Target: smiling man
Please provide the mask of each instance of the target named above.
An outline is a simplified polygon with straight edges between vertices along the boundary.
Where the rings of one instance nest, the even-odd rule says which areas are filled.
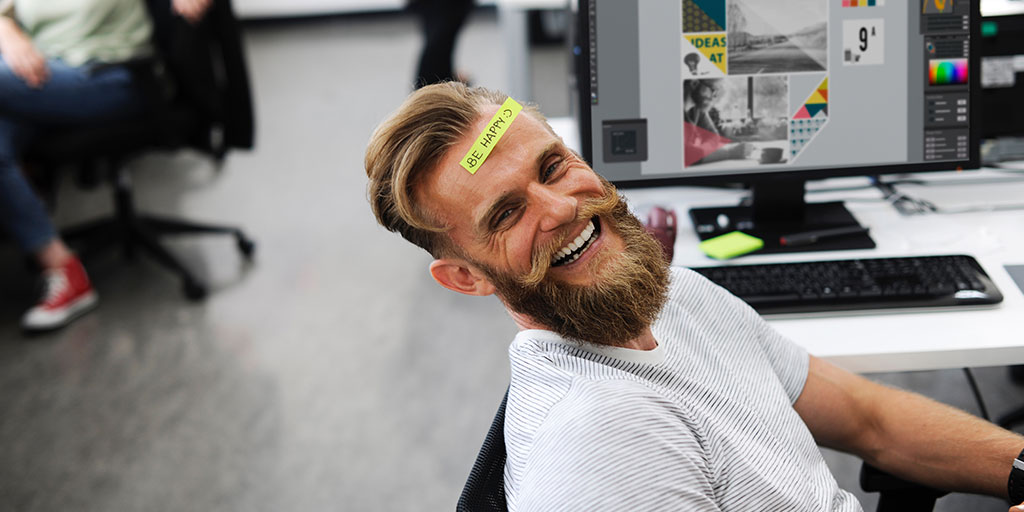
[[[936,487],[1024,500],[1010,478],[1015,459],[1024,447],[1024,438],[920,396],[880,386],[815,358],[777,333],[743,302],[688,270],[669,267],[658,244],[648,236],[612,186],[562,143],[536,109],[527,106],[506,128],[471,174],[462,163],[508,99],[500,93],[448,82],[417,90],[373,135],[365,157],[371,204],[379,222],[432,254],[431,275],[445,288],[471,295],[497,295],[521,330],[509,347],[512,370],[505,425],[506,448],[505,489],[510,510],[675,510],[858,511],[861,504],[838,485],[823,461],[817,444],[851,452],[892,473]]]

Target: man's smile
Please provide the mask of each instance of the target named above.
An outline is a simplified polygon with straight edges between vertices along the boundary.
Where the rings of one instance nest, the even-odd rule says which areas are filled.
[[[551,263],[551,267],[556,267],[571,264],[578,260],[593,244],[599,237],[601,232],[599,217],[595,216],[588,223],[581,233],[572,241],[555,253]]]

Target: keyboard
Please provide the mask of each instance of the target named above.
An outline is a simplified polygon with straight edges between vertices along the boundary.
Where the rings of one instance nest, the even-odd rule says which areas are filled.
[[[945,255],[886,258],[874,258],[770,264],[697,267],[692,269],[728,290],[749,304],[761,314],[806,313],[903,308],[972,307],[995,304],[1002,301],[1002,295],[975,259],[965,255]]]

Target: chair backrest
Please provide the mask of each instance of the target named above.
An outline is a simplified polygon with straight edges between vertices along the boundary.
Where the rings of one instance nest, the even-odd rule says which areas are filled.
[[[172,89],[172,104],[186,105],[198,114],[203,128],[207,130],[206,136],[188,141],[193,146],[221,155],[228,147],[241,148],[252,148],[254,136],[254,124],[250,86],[239,24],[233,12],[230,0],[214,0],[208,11],[201,21],[193,25],[171,11],[171,0],[146,0],[154,25],[154,40],[158,56],[171,83]]]
[[[896,477],[864,462],[861,467],[860,478],[860,486],[866,492],[880,492],[876,512],[928,512],[933,510],[937,499],[947,494],[947,492],[931,488]]]
[[[508,394],[507,390],[499,407],[462,492],[456,508],[457,512],[504,512],[508,511],[504,489],[504,469],[506,458],[506,452],[504,434],[504,415]]]

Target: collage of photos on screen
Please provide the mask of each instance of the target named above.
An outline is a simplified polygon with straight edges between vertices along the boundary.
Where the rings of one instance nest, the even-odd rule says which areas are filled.
[[[789,77],[794,74],[816,74],[825,79],[827,71],[828,4],[819,0],[682,0],[682,81],[685,167],[729,168],[788,164],[797,153],[791,150],[791,121],[808,115],[804,104],[790,105]],[[815,109],[816,116],[827,116],[827,108]]]

